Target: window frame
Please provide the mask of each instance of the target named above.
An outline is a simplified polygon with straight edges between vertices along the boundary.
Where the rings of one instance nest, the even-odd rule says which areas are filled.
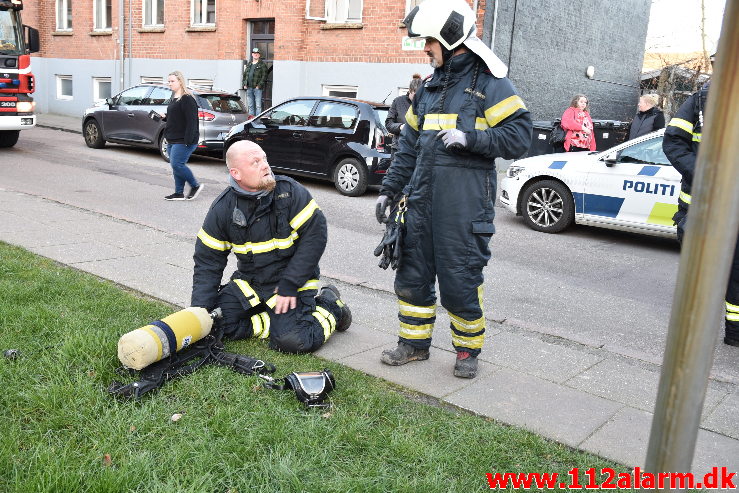
[[[55,78],[56,82],[56,99],[61,100],[73,100],[74,96],[73,79],[73,75],[60,74],[56,74]],[[68,95],[62,94],[62,88],[63,86],[62,81],[66,80],[70,81],[71,93]]]
[[[418,5],[424,1],[422,0],[410,0],[406,0],[406,7],[405,14],[408,15],[414,7]],[[416,2],[416,5],[412,5],[414,1]]]
[[[93,31],[98,32],[107,32],[112,31],[112,0],[93,0]],[[106,12],[103,12],[104,19],[109,25],[100,27],[98,24],[101,5]]]
[[[164,10],[165,0],[142,0],[142,27],[164,27]],[[151,20],[156,22],[147,23],[146,15],[146,11],[147,3],[151,6]],[[160,4],[161,6],[162,13],[162,17],[160,20],[159,17]]]
[[[364,0],[325,0],[324,7],[324,15],[327,23],[338,24],[348,24],[361,23],[363,14]],[[359,17],[350,17],[351,9],[351,2],[359,2]],[[345,9],[339,7],[339,2],[343,2],[345,5]]]
[[[106,83],[111,84],[108,98],[112,98],[112,77],[92,77],[93,87],[93,100],[95,103],[105,101],[107,98],[100,97],[100,83]]]
[[[322,87],[322,96],[335,97],[347,97],[353,99],[357,99],[358,90],[358,86],[346,85],[339,85],[324,84]],[[338,96],[330,93],[331,91],[340,92],[354,92],[354,96]]]
[[[191,0],[190,25],[192,27],[215,26],[217,17],[216,0]],[[207,22],[208,9],[208,5],[211,1],[213,5],[213,22]],[[196,16],[196,4],[199,4],[201,21],[205,18],[205,22],[195,22]]]
[[[197,79],[193,78],[187,80],[187,87],[197,90],[202,90],[211,91],[213,90],[214,80],[210,79]]]
[[[72,0],[56,0],[55,7],[55,27],[56,31],[72,31]],[[66,14],[62,19],[62,13]]]

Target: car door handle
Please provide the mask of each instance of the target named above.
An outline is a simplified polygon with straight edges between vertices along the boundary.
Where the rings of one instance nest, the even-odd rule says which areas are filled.
[[[300,138],[302,135],[302,133],[298,132],[293,132],[292,135],[292,137],[296,138]]]
[[[135,114],[133,112],[131,112],[126,115],[129,117],[133,117],[131,118],[135,117]]]
[[[334,136],[335,140],[339,141],[344,140],[347,138],[343,136]]]

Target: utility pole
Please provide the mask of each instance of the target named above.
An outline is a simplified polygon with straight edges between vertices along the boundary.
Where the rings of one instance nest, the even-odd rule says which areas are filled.
[[[485,8],[483,20],[483,26],[482,37],[481,39],[484,44],[492,49],[494,27],[494,13],[496,6],[496,0],[485,0]]]
[[[739,0],[728,0],[726,7],[716,65],[704,118],[701,147],[698,154],[688,224],[682,250],[673,305],[646,460],[646,469],[650,472],[690,472],[702,410],[723,310],[718,309],[723,302],[739,225],[739,167],[736,162],[739,149],[739,59],[735,54],[739,51]]]

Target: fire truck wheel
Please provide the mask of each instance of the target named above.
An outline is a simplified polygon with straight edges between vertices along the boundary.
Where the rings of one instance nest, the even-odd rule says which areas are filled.
[[[0,148],[10,147],[14,146],[17,142],[19,137],[19,130],[13,131],[0,131]]]
[[[90,119],[84,123],[84,137],[86,145],[91,148],[103,148],[105,145],[105,140],[103,139],[102,132],[99,125],[96,120]]]

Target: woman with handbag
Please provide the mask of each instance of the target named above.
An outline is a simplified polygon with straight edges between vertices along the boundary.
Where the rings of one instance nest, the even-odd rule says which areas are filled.
[[[165,200],[174,201],[195,199],[203,189],[203,184],[199,183],[187,165],[189,158],[196,148],[199,140],[199,128],[198,105],[193,96],[186,87],[183,74],[179,70],[169,74],[167,83],[173,92],[173,97],[167,109],[165,134],[168,144],[168,154],[175,182],[175,193],[166,196]],[[190,186],[189,193],[185,197],[184,186],[187,182]]]
[[[587,97],[581,94],[577,94],[573,98],[570,105],[562,115],[561,126],[566,132],[564,143],[564,150],[567,152],[590,151],[596,150],[596,143],[593,122],[589,113],[589,103]]]

